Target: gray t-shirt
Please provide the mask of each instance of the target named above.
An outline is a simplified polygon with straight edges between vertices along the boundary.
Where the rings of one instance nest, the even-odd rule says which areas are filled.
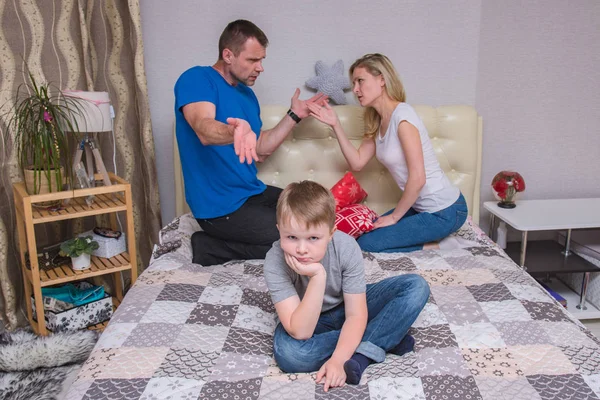
[[[340,231],[336,231],[328,246],[326,253],[321,263],[324,267],[327,274],[326,287],[321,312],[330,310],[343,302],[343,294],[357,294],[366,292],[363,255],[360,248],[354,238]],[[264,266],[264,276],[274,304],[298,294],[301,301],[304,296],[310,277],[299,275],[288,266],[285,260],[284,254],[278,239],[266,255]]]

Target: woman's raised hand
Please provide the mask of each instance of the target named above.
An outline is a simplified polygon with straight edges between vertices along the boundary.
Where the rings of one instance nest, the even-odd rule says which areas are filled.
[[[324,123],[328,125],[333,127],[340,122],[336,113],[326,101],[323,106],[313,103],[308,105],[309,110],[311,116]]]
[[[309,116],[309,109],[310,105],[316,105],[320,106],[326,103],[328,99],[328,96],[322,93],[318,93],[312,97],[306,100],[299,100],[300,93],[300,89],[296,88],[295,92],[291,100],[291,104],[290,109],[300,118],[305,118]]]

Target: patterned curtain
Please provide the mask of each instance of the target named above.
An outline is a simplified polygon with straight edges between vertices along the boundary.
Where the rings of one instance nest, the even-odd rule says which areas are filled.
[[[114,153],[112,134],[98,134],[96,138],[108,170],[113,171],[113,152],[116,160],[117,174],[132,184],[139,273],[148,263],[161,223],[153,138],[151,128],[144,63],[139,0],[1,0],[0,5],[0,106],[9,105],[19,85],[25,81],[27,68],[39,82],[49,82],[62,89],[97,91],[108,91],[115,113],[114,126],[116,149]],[[7,116],[4,107],[0,113],[0,231],[0,317],[8,329],[12,329],[25,321],[23,307],[23,284],[20,270],[14,208],[12,196],[12,182],[22,181],[11,139],[14,135],[6,129]],[[46,232],[46,238],[79,230],[78,222],[71,220],[68,227],[48,227],[54,232]]]

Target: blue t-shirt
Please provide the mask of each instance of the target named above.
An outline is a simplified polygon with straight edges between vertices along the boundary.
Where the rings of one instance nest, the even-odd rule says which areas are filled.
[[[183,106],[195,102],[210,102],[216,106],[216,120],[226,124],[227,118],[232,117],[246,120],[258,137],[262,126],[258,101],[252,90],[242,83],[232,86],[213,68],[209,66],[202,67],[198,66],[189,69],[182,74],[177,81],[174,89],[175,97],[176,133],[185,187],[186,200],[195,218],[215,218],[229,214],[240,208],[249,197],[262,193],[267,187],[257,177],[257,169],[255,164],[240,163],[232,144],[224,145],[203,145],[185,118],[182,111]]]

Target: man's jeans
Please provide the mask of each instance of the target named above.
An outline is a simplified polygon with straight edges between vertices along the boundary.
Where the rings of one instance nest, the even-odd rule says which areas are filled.
[[[377,362],[383,362],[386,352],[399,344],[427,302],[430,293],[428,283],[420,276],[412,273],[388,278],[375,284],[368,284],[366,292],[368,312],[368,323],[361,342],[355,352],[360,353]],[[336,348],[345,316],[344,302],[333,309],[322,313],[319,319],[313,336],[306,340],[297,340],[293,338],[286,332],[281,323],[277,326],[274,335],[274,353],[275,359],[282,370],[289,373],[308,372],[317,371],[331,356]]]
[[[261,194],[250,197],[239,209],[232,213],[221,217],[209,219],[196,219],[203,231],[194,232],[191,239],[193,254],[193,262],[205,266],[220,264],[233,259],[264,259],[266,254],[274,242],[279,239],[279,233],[276,226],[276,205],[282,189],[268,185],[266,190]]]
[[[447,208],[434,213],[422,212],[420,213],[411,208],[396,224],[373,230],[364,234],[356,240],[363,251],[374,252],[409,252],[423,249],[423,244],[443,239],[460,228],[466,220],[468,212],[466,201],[461,193],[456,202]],[[392,214],[393,209],[383,215]]]

